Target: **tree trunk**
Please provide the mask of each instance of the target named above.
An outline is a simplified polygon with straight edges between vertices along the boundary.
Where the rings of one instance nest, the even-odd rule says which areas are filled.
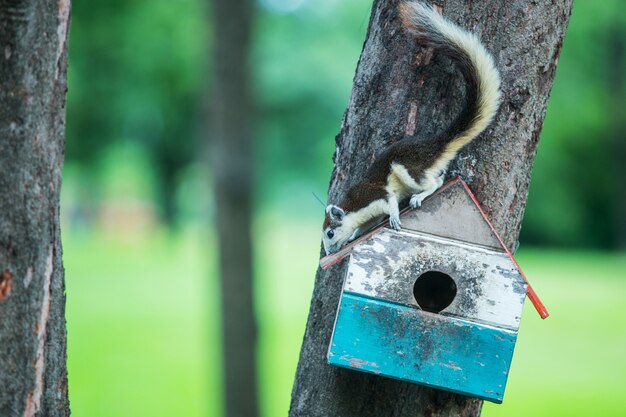
[[[70,6],[69,0],[1,0],[0,6],[0,149],[0,388],[0,416],[69,416],[67,387],[64,276],[59,221],[59,196],[64,149],[67,43]]]
[[[489,217],[509,248],[513,248],[518,237],[529,185],[531,170],[560,51],[572,4],[571,0],[541,2],[489,0],[481,1],[448,0],[436,3],[443,7],[443,15],[478,35],[493,54],[502,77],[503,101],[495,121],[487,131],[461,152],[449,170],[448,176],[461,175],[476,195]],[[448,59],[420,48],[401,28],[397,12],[398,0],[376,0],[373,7],[366,39],[356,72],[352,94],[336,139],[335,166],[330,183],[329,202],[337,202],[352,184],[357,182],[377,154],[391,143],[407,136],[425,137],[442,131],[453,119],[463,102],[463,82]],[[316,417],[385,416],[477,416],[481,412],[482,401],[385,378],[330,366],[325,361],[346,265],[344,261],[326,271],[318,270],[310,311],[292,395],[290,416]]]
[[[226,415],[230,417],[253,417],[258,414],[256,380],[256,325],[254,315],[252,291],[252,255],[251,232],[252,180],[251,107],[248,62],[252,8],[249,0],[213,0],[214,36],[215,41],[213,58],[214,72],[212,97],[213,111],[212,123],[213,135],[213,169],[216,207],[216,222],[218,227],[220,258],[224,379]]]
[[[626,187],[621,185],[626,177],[626,142],[623,137],[626,133],[626,82],[623,77],[626,72],[626,34],[625,23],[618,21],[609,28],[609,51],[611,59],[609,70],[607,87],[610,91],[609,96],[609,103],[611,150],[613,169],[613,174],[617,181],[618,186],[614,188],[613,229],[615,246],[621,250],[626,250],[626,219],[624,215],[626,211]]]

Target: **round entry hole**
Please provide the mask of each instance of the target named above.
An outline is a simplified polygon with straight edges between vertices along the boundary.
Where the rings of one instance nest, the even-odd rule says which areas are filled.
[[[419,306],[425,311],[438,313],[450,305],[457,293],[457,287],[453,279],[448,275],[442,272],[436,271],[427,271],[418,277],[414,285],[414,296]]]

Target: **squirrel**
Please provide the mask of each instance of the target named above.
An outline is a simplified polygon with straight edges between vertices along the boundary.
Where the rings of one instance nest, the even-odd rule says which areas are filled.
[[[487,128],[494,118],[501,100],[500,77],[492,57],[476,36],[446,19],[430,6],[417,2],[402,2],[399,7],[401,21],[406,31],[425,47],[429,47],[451,58],[461,73],[466,83],[466,105],[445,133],[431,140],[418,142],[415,138],[405,138],[388,147],[374,161],[365,174],[361,182],[351,187],[339,205],[329,204],[326,208],[326,214],[323,226],[323,245],[327,255],[337,251],[348,242],[357,238],[381,220],[382,216],[389,215],[390,226],[396,230],[400,230],[399,202],[408,197],[410,208],[419,208],[424,199],[438,189],[443,183],[448,166],[462,147],[469,143]]]

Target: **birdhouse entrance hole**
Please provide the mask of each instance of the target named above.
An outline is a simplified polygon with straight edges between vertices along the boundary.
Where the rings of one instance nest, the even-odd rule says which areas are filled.
[[[453,279],[448,275],[442,272],[436,271],[427,271],[418,277],[414,285],[413,291],[415,299],[422,310],[434,313],[438,313],[450,305],[456,296],[457,291],[457,287]]]

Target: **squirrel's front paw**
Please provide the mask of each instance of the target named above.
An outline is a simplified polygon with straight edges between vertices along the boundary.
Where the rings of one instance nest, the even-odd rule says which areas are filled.
[[[401,222],[399,216],[390,216],[389,221],[391,228],[395,229],[396,230],[400,230],[401,228]]]
[[[422,195],[424,193],[419,193],[421,194],[413,194],[409,202],[409,206],[414,209],[421,207],[423,199],[426,197]]]

